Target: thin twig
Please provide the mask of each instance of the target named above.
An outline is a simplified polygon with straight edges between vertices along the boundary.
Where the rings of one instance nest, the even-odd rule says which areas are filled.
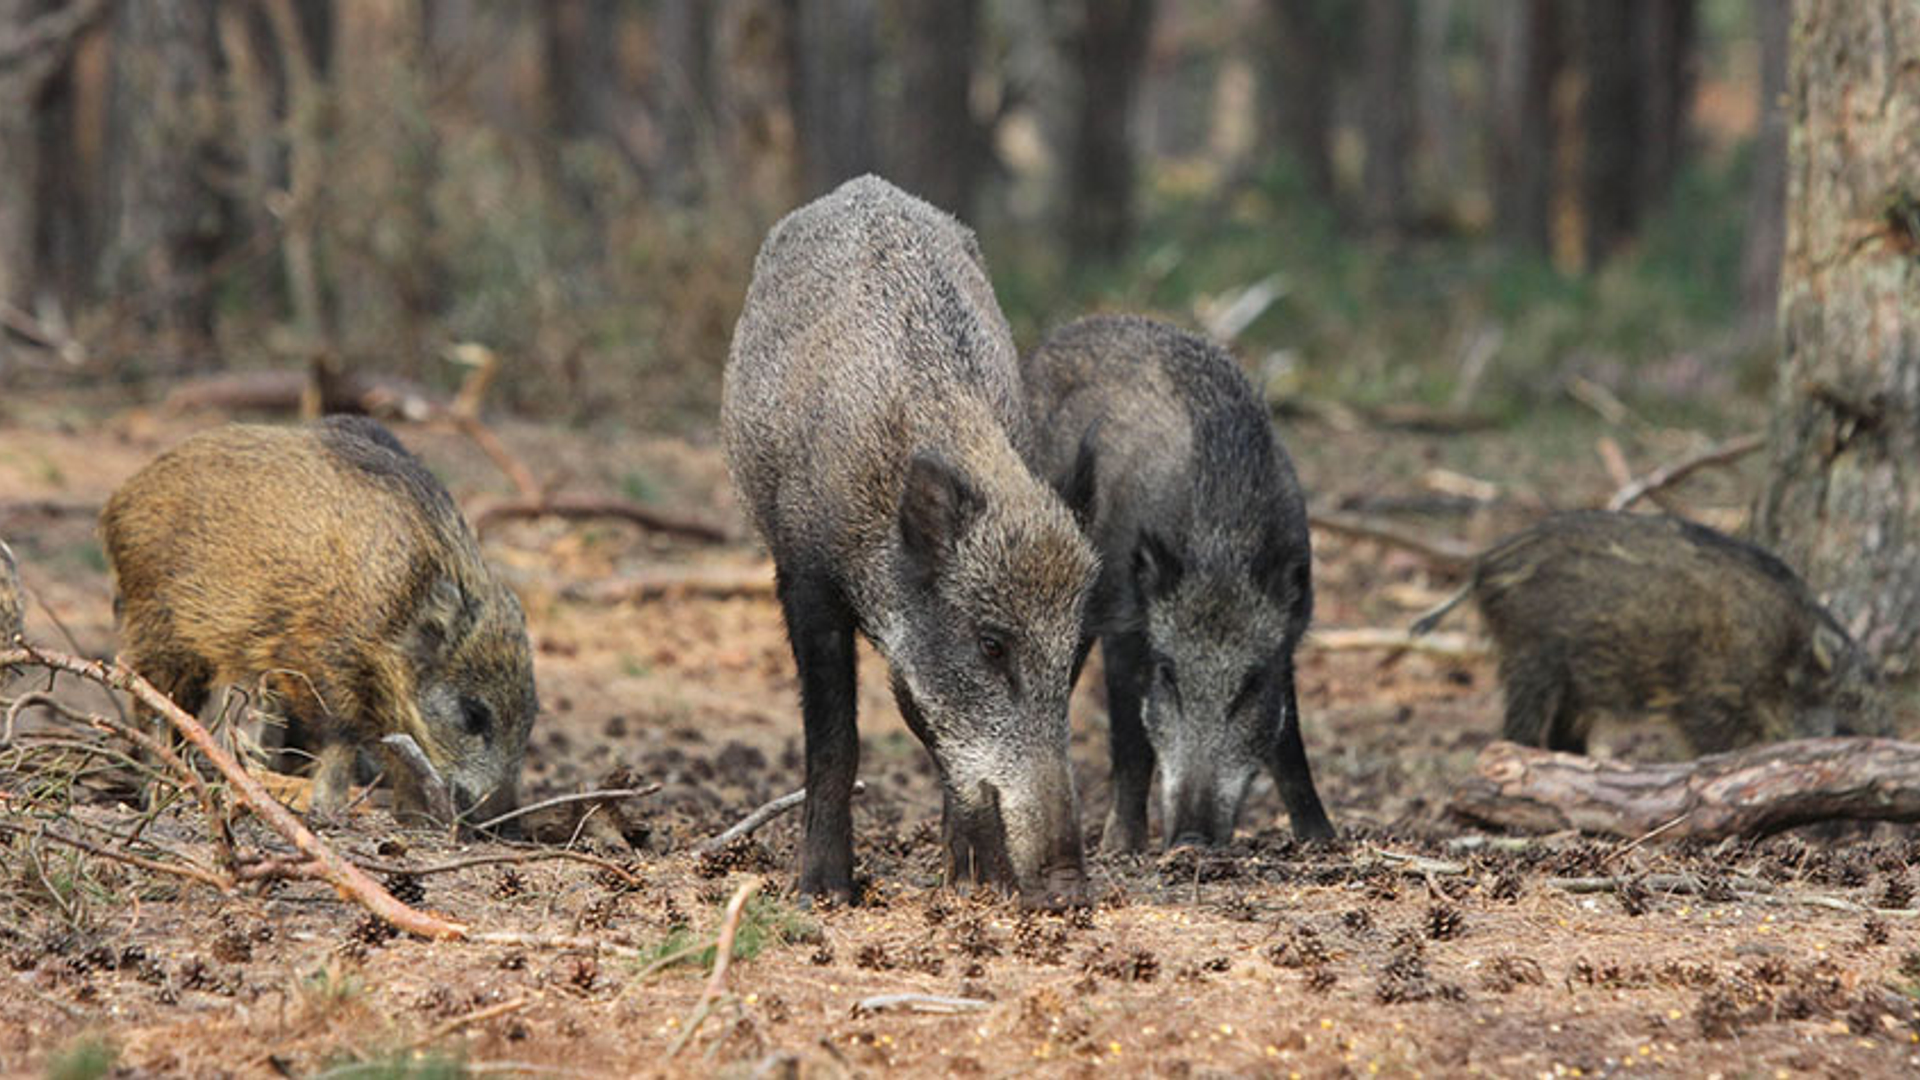
[[[1420,537],[1388,524],[1330,511],[1317,511],[1309,514],[1309,525],[1316,529],[1380,543],[1410,551],[1445,569],[1456,571],[1463,570],[1473,562],[1476,552],[1456,541]]]
[[[424,797],[428,816],[442,825],[450,825],[457,821],[452,794],[444,778],[412,736],[403,732],[385,735],[380,741],[391,752],[393,759],[412,773],[412,780]]]
[[[762,886],[762,878],[754,877],[742,883],[728,903],[717,942],[714,966],[697,1005],[667,1054],[669,1060],[677,1056],[692,1039],[709,1014],[724,990],[734,942],[747,900]]]
[[[602,496],[559,494],[543,495],[536,491],[516,499],[489,500],[477,503],[468,515],[476,532],[483,533],[496,522],[507,519],[550,516],[573,520],[603,518],[622,520],[651,531],[709,543],[725,543],[732,539],[731,534],[719,525],[693,517],[656,509],[625,499]]]
[[[447,1021],[428,1033],[414,1040],[409,1048],[415,1050],[423,1049],[453,1034],[462,1028],[516,1012],[532,1003],[532,998],[523,996],[472,1011]]]
[[[107,848],[76,837],[71,837],[46,829],[30,831],[7,822],[0,822],[0,828],[22,836],[29,836],[54,842],[96,856],[152,872],[182,877],[211,887],[224,893],[231,892],[235,883],[232,878],[194,865],[169,863]]]
[[[637,788],[607,789],[560,795],[509,811],[471,827],[478,831],[484,831],[510,820],[553,807],[578,802],[613,802],[621,799],[648,796],[661,790],[660,783],[650,783]]]
[[[893,1010],[927,1013],[948,1014],[981,1011],[990,1008],[992,1003],[982,999],[915,993],[892,993],[871,996],[857,1001],[852,1010],[853,1014],[874,1013]]]
[[[136,701],[164,717],[172,728],[205,756],[249,810],[286,839],[311,861],[311,874],[330,883],[343,898],[353,900],[398,929],[430,938],[458,938],[466,935],[467,927],[417,910],[396,900],[387,890],[321,840],[271,796],[249,772],[237,762],[199,722],[141,676],[117,663],[94,661],[31,647],[0,650],[0,665],[24,664],[64,671],[132,695]],[[208,823],[217,828],[225,827],[223,815]],[[132,728],[107,722],[130,736]]]
[[[1621,486],[1608,501],[1606,508],[1612,511],[1624,511],[1642,498],[1669,487],[1702,468],[1731,463],[1765,446],[1764,435],[1757,433],[1748,433],[1708,448],[1698,454],[1658,468]]]
[[[597,867],[618,877],[627,885],[637,888],[644,884],[644,880],[610,860],[582,852],[560,849],[550,849],[510,854],[479,856],[419,867],[406,866],[354,859],[355,864],[367,871],[385,874],[402,873],[418,877],[441,874],[490,865],[518,865],[557,860],[573,861]]]
[[[696,845],[695,851],[703,853],[719,850],[734,840],[751,834],[772,820],[801,805],[805,801],[806,789],[802,788],[769,801],[759,807],[725,831]],[[866,788],[864,780],[856,780],[851,791],[855,795],[863,794]]]
[[[1332,651],[1377,650],[1419,653],[1453,659],[1476,659],[1491,655],[1491,646],[1484,641],[1459,633],[1430,633],[1418,635],[1396,628],[1327,628],[1310,630],[1302,643],[1305,648]]]

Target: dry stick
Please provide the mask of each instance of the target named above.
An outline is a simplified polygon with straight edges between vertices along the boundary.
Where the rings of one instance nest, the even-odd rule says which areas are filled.
[[[231,892],[235,882],[231,877],[203,869],[188,863],[175,864],[109,849],[75,837],[70,837],[44,829],[32,832],[6,822],[0,822],[0,829],[22,836],[29,836],[54,842],[100,857],[153,872],[181,877],[208,885],[222,892]]]
[[[295,846],[310,862],[303,872],[330,883],[343,898],[356,902],[398,929],[433,939],[466,937],[466,926],[429,915],[399,902],[388,891],[310,831],[268,793],[250,773],[237,762],[199,722],[141,676],[118,664],[93,661],[31,647],[0,651],[0,665],[29,664],[67,672],[132,695],[139,702],[161,715],[227,779],[247,808]]]
[[[709,543],[726,543],[733,537],[719,525],[692,517],[655,509],[627,499],[601,496],[557,494],[547,495],[536,492],[514,499],[482,501],[473,507],[470,517],[476,532],[484,533],[489,526],[498,521],[513,518],[552,516],[570,519],[612,518],[629,522],[645,529]]]
[[[1727,440],[1695,455],[1659,468],[1620,487],[1608,501],[1606,509],[1613,511],[1623,511],[1640,499],[1674,485],[1692,473],[1708,466],[1728,464],[1765,446],[1764,436],[1758,433],[1749,433]]]
[[[573,861],[594,866],[618,877],[628,886],[639,887],[645,883],[642,879],[611,860],[581,852],[562,849],[550,849],[512,854],[479,856],[417,867],[383,863],[361,859],[352,860],[361,868],[374,873],[411,875],[417,877],[441,874],[490,865],[521,865],[554,860]]]
[[[517,1011],[532,1003],[532,998],[523,996],[472,1011],[447,1021],[411,1043],[409,1049],[419,1050],[431,1045],[467,1026],[500,1017]]]
[[[457,821],[452,794],[443,777],[413,737],[405,733],[394,733],[381,738],[381,744],[391,751],[395,759],[413,773],[413,781],[425,797],[427,814],[435,821],[447,826]]]
[[[580,603],[611,604],[642,601],[668,596],[694,596],[717,599],[772,596],[775,590],[774,572],[770,562],[748,566],[659,566],[619,577],[567,584],[560,591],[563,599]]]
[[[856,1003],[852,1010],[854,1014],[873,1013],[897,1009],[905,1011],[944,1014],[980,1011],[990,1008],[992,1003],[981,999],[914,993],[893,993],[870,996]]]
[[[1415,636],[1402,629],[1386,628],[1330,628],[1311,630],[1302,643],[1305,648],[1334,651],[1367,650],[1390,650],[1421,653],[1456,659],[1475,659],[1489,655],[1492,648],[1485,642],[1459,633],[1431,633]]]
[[[746,902],[762,886],[762,879],[756,876],[742,883],[728,903],[717,942],[714,966],[696,1007],[690,1015],[681,1033],[670,1048],[667,1055],[669,1060],[677,1056],[691,1040],[710,1013],[725,987],[725,978],[729,967],[734,941]]]
[[[483,831],[510,820],[556,806],[579,802],[609,802],[625,798],[642,797],[656,793],[662,789],[660,783],[650,783],[637,788],[606,789],[568,794],[557,796],[504,813],[472,827],[475,831]]]
[[[1455,541],[1423,538],[1384,523],[1330,511],[1318,511],[1309,514],[1309,524],[1314,528],[1342,535],[1374,541],[1413,552],[1445,569],[1457,571],[1463,570],[1473,562],[1477,552]]]
[[[529,468],[509,451],[503,442],[475,416],[450,411],[445,414],[453,425],[479,447],[508,478],[523,499],[538,502],[543,500],[544,494],[537,479]],[[477,516],[473,522],[476,532],[482,528]]]
[[[719,850],[734,840],[751,834],[772,820],[802,804],[807,790],[803,788],[769,801],[753,811],[727,830],[696,845],[695,850],[702,853]],[[866,787],[864,780],[856,780],[852,789],[854,796],[865,793]]]

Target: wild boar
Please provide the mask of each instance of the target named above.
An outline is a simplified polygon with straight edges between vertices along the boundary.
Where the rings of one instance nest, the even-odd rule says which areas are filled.
[[[1473,597],[1498,648],[1506,701],[1505,738],[1530,745],[1583,754],[1596,718],[1669,717],[1696,755],[1762,742],[1843,733],[1884,734],[1888,715],[1874,665],[1786,563],[1758,547],[1680,518],[1595,511],[1557,514],[1495,545],[1477,559],[1467,588],[1413,624],[1415,634],[1431,629],[1460,600]]]
[[[342,805],[359,751],[392,734],[410,735],[446,780],[457,808],[483,819],[512,808],[537,698],[522,606],[483,560],[476,539],[446,490],[383,426],[364,418],[333,418],[303,429],[234,425],[194,435],[143,468],[111,497],[102,515],[102,533],[116,588],[116,609],[125,660],[188,711],[198,711],[213,686],[261,687],[301,740],[319,746],[313,804],[323,812]],[[414,810],[422,799],[416,784],[401,783],[396,804]]]
[[[1022,363],[1037,444],[1035,470],[1064,489],[1091,458],[1093,503],[1088,531],[1102,562],[1086,636],[1099,639],[1105,661],[1114,793],[1102,842],[1108,850],[1135,851],[1146,846],[1148,789],[1157,774],[1164,843],[1214,845],[1230,841],[1249,783],[1263,765],[1273,773],[1298,837],[1326,838],[1334,833],[1314,787],[1300,729],[1292,658],[1312,611],[1310,544],[1304,500],[1289,458],[1276,441],[1267,412],[1232,358],[1216,345],[1165,323],[1131,316],[1094,316],[1058,329]]]
[[[1068,748],[1067,702],[1079,628],[1096,561],[1066,505],[1029,472],[1022,456],[1030,441],[1015,352],[972,233],[951,217],[875,177],[862,177],[789,214],[771,230],[759,252],[725,373],[721,424],[731,476],[776,565],[778,593],[801,680],[807,791],[799,888],[808,895],[850,896],[852,888],[851,790],[857,764],[854,632],[865,635],[889,663],[900,712],[932,757],[942,788],[950,878],[1013,886],[1031,903],[1070,899],[1084,889],[1084,862]]]

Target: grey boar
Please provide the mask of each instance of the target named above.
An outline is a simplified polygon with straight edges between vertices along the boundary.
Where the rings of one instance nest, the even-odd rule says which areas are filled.
[[[850,795],[857,763],[854,633],[864,634],[889,663],[896,700],[909,727],[929,750],[941,785],[949,878],[1014,887],[1031,904],[1071,900],[1084,891],[1084,862],[1068,748],[1067,704],[1079,627],[1096,560],[1067,507],[1029,471],[1021,455],[1029,440],[1015,351],[972,234],[952,218],[877,178],[862,177],[791,213],[772,228],[759,252],[725,373],[721,424],[731,476],[777,567],[777,590],[800,677],[806,760],[806,794],[799,890],[808,895],[850,896],[853,882]]]
[[[1696,755],[1767,741],[1848,733],[1885,734],[1888,714],[1874,665],[1791,569],[1773,554],[1700,525],[1672,517],[1586,511],[1559,514],[1500,542],[1477,559],[1467,587],[1413,625],[1422,634],[1467,596],[1473,597],[1498,648],[1505,695],[1505,738],[1524,744],[1583,754],[1597,718],[1669,717]]]
[[[102,535],[116,587],[116,609],[125,660],[188,711],[200,710],[212,686],[261,687],[289,723],[291,740],[318,746],[313,805],[324,813],[342,805],[358,754],[393,733],[411,736],[446,781],[458,809],[483,819],[513,808],[528,735],[537,709],[531,654],[521,606],[483,560],[475,537],[445,489],[383,426],[362,418],[333,418],[303,429],[234,425],[194,435],[143,468],[112,495],[102,515]],[[424,793],[398,767],[397,807],[422,809]]]
[[[1062,489],[1092,462],[1090,535],[1102,562],[1086,634],[1101,643],[1108,693],[1114,797],[1101,842],[1107,850],[1134,851],[1146,846],[1148,790],[1157,776],[1165,845],[1228,843],[1251,781],[1263,765],[1272,771],[1298,837],[1324,839],[1334,832],[1315,790],[1301,735],[1292,656],[1312,614],[1310,543],[1300,484],[1260,401],[1229,354],[1203,339],[1152,319],[1096,315],[1053,332],[1022,364],[1037,439],[1036,470]]]

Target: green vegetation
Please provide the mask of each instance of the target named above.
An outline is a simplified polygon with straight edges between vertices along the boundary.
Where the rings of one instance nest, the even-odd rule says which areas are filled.
[[[48,1061],[45,1074],[48,1080],[97,1080],[108,1075],[119,1056],[119,1048],[99,1034],[86,1034],[76,1038],[54,1054]]]

